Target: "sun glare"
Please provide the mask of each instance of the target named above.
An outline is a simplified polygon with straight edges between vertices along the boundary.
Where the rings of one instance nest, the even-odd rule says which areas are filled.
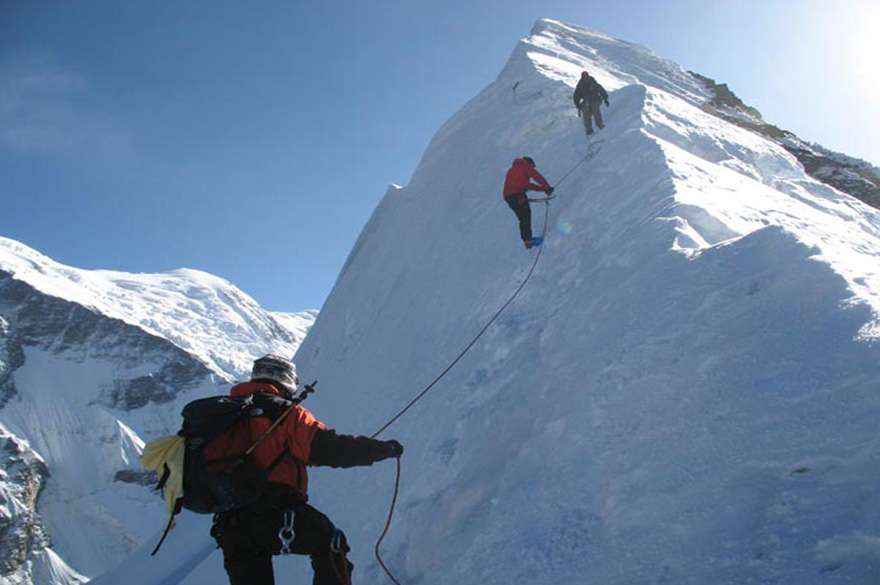
[[[873,99],[880,99],[880,68],[875,61],[880,52],[880,3],[872,1],[867,3],[860,9],[850,38],[845,40],[851,48],[849,53],[853,63],[849,64],[853,71],[858,85],[867,96]]]

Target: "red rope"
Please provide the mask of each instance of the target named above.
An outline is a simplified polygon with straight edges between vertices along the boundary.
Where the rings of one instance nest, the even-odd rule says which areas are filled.
[[[393,516],[399,492],[401,469],[400,458],[396,457],[396,476],[392,500],[384,528],[380,536],[375,545],[374,550],[375,556],[379,564],[390,580],[396,585],[402,585],[398,579],[393,575],[384,562],[380,553],[380,546],[389,531]]]

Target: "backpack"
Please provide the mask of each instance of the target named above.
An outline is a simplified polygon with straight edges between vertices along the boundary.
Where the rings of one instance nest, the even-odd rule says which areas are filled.
[[[259,500],[274,468],[289,454],[285,449],[267,468],[258,468],[249,461],[249,456],[264,439],[279,426],[301,401],[314,391],[314,384],[307,385],[300,396],[292,400],[268,393],[260,392],[240,397],[218,396],[198,399],[187,404],[182,411],[183,425],[176,435],[185,442],[183,461],[178,473],[182,472],[182,495],[175,500],[167,526],[151,557],[157,553],[174,523],[174,518],[182,508],[201,514],[214,514],[244,507]],[[204,449],[210,442],[251,418],[259,416],[267,417],[274,422],[246,450],[218,459],[207,460]],[[155,490],[163,490],[173,471],[166,462]]]
[[[178,506],[199,514],[216,514],[244,507],[257,501],[265,488],[269,475],[287,453],[283,452],[265,469],[256,468],[247,457],[293,408],[294,402],[266,393],[257,393],[242,397],[232,397],[222,396],[199,399],[187,404],[182,411],[183,425],[178,435],[185,438],[185,446],[183,474],[183,495],[178,501]],[[204,451],[206,446],[213,440],[238,425],[245,424],[247,419],[264,415],[275,423],[244,452],[231,454],[219,459],[207,460]]]

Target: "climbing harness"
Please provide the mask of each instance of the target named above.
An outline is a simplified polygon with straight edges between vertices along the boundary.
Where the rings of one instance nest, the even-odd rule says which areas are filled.
[[[347,550],[343,532],[335,528],[329,543],[329,550],[330,562],[339,583],[343,585],[350,585],[350,575],[348,569],[346,554]],[[278,532],[278,538],[281,544],[279,554],[294,554],[295,552],[292,547],[296,536],[294,525],[295,519],[295,510],[289,510],[284,513],[281,527]]]
[[[241,454],[222,460],[228,464],[224,473],[230,476],[236,472],[265,438],[281,424],[299,404],[315,391],[316,380],[310,384],[306,384],[303,391],[291,400],[291,403],[257,439]],[[151,557],[156,555],[174,526],[176,516],[183,508],[186,503],[186,508],[199,513],[209,513],[219,511],[209,507],[217,504],[216,492],[211,488],[207,488],[211,490],[210,503],[206,504],[203,496],[199,499],[194,498],[187,503],[185,491],[176,501],[173,510],[158,542],[151,553]],[[200,432],[193,435],[187,435],[187,449],[189,453],[186,457],[196,457],[195,461],[202,461],[201,450],[208,439],[204,434],[206,430],[203,426]],[[171,476],[171,469],[165,463],[164,472],[154,490],[162,490]],[[207,404],[217,405],[217,399],[229,402],[225,397],[213,397],[191,402],[190,405]],[[267,467],[265,478],[281,462],[286,452],[286,449]],[[216,422],[225,418],[218,415],[218,410],[212,410],[214,417],[203,417],[203,420]],[[223,487],[225,497],[232,497],[236,490]],[[239,404],[253,406],[253,398],[247,398]],[[184,475],[188,472],[185,464],[179,472]],[[193,489],[194,493],[205,492],[205,488]],[[194,501],[199,502],[199,508],[192,507]],[[219,434],[209,432],[211,438]],[[221,433],[226,431],[229,427],[221,429]],[[182,485],[186,485],[186,480],[182,480]],[[197,410],[204,407],[194,406]],[[191,406],[187,405],[183,413]],[[185,426],[187,418],[185,414],[184,419]],[[236,424],[240,418],[230,424]],[[261,409],[255,408],[251,413]],[[240,413],[247,412],[240,409]]]
[[[343,534],[341,530],[335,529],[332,537],[330,543],[330,550],[335,553],[344,552],[344,547]]]
[[[388,428],[401,417],[424,396],[461,360],[498,318],[509,305],[514,301],[533,275],[543,252],[544,246],[538,247],[538,251],[525,277],[512,294],[487,322],[477,334],[440,374],[436,377],[403,408],[378,430],[370,437],[375,438]],[[384,528],[374,547],[374,554],[377,561],[390,580],[396,585],[402,585],[398,579],[392,574],[381,557],[380,546],[389,531],[398,497],[401,472],[400,457],[396,457],[396,474],[392,498]],[[575,164],[555,185],[554,190],[569,177],[580,165],[589,160],[596,154],[592,149],[592,144],[588,153]],[[546,234],[549,217],[549,201],[555,197],[549,197],[535,200],[546,204],[541,235],[542,239]]]
[[[292,554],[291,544],[292,544],[295,538],[294,521],[295,515],[293,510],[289,510],[284,513],[283,521],[278,533],[278,537],[281,544],[280,554]]]
[[[343,585],[350,585],[351,583],[346,554],[347,550],[343,532],[335,528],[330,540],[328,553],[331,565],[339,583]],[[278,538],[281,544],[279,554],[296,554],[292,547],[296,536],[294,525],[295,519],[295,510],[288,510],[284,514],[281,526],[278,533]]]

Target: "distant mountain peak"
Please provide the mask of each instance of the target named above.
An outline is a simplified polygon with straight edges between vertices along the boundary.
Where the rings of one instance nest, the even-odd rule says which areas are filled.
[[[292,356],[318,312],[280,313],[263,310],[253,299],[225,280],[198,270],[182,269],[156,274],[136,274],[104,270],[83,270],[61,264],[17,241],[0,237],[0,456],[0,585],[80,585],[90,575],[106,571],[143,542],[162,521],[164,506],[150,487],[156,480],[141,469],[138,458],[146,439],[178,431],[181,407],[189,400],[226,392],[230,381],[246,377],[255,356],[277,350]]]
[[[218,375],[232,380],[248,372],[252,360],[259,355],[273,351],[290,354],[303,338],[285,327],[273,315],[262,310],[254,299],[227,281],[203,271],[184,268],[162,273],[138,274],[106,270],[84,270],[63,265],[19,242],[0,237],[0,271],[17,280],[24,282],[45,294],[75,303],[110,318],[117,319],[169,341],[197,358]],[[310,323],[309,314],[302,314],[303,323]]]

